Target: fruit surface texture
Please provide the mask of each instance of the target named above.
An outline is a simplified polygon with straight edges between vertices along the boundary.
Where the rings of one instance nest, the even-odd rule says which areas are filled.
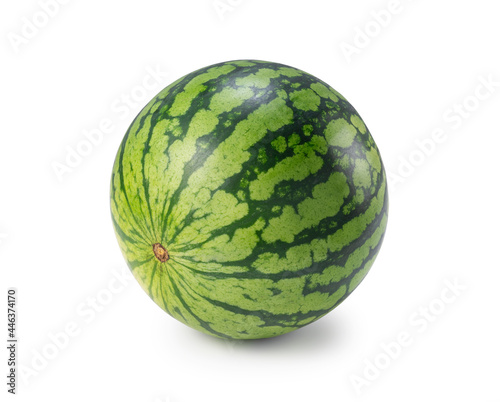
[[[171,316],[193,328],[220,338],[247,339],[269,338],[295,330],[320,318],[340,304],[360,283],[372,265],[380,249],[387,223],[388,200],[386,176],[378,148],[360,116],[345,98],[324,82],[305,72],[282,64],[252,60],[240,60],[221,63],[198,70],[181,78],[164,89],[140,112],[127,131],[116,156],[111,179],[111,214],[120,248],[135,278],[154,301]]]

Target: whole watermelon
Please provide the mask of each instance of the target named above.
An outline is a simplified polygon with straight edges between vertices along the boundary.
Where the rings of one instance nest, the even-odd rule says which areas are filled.
[[[378,149],[363,121],[346,99],[324,82],[298,69],[275,63],[252,60],[218,63],[189,74],[166,87],[143,109],[130,126],[117,153],[111,180],[111,207],[113,223],[121,250],[134,276],[153,300],[170,315],[191,327],[217,337],[239,339],[267,338],[293,331],[322,317],[342,302],[360,283],[372,265],[380,248],[386,227],[388,202],[386,176]]]

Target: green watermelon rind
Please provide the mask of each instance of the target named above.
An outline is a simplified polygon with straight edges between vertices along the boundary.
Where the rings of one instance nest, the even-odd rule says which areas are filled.
[[[284,334],[315,321],[339,305],[360,283],[372,265],[380,249],[387,224],[388,199],[386,175],[378,149],[362,119],[345,98],[324,82],[300,70],[280,64],[253,60],[240,60],[221,63],[198,70],[181,78],[163,90],[140,112],[127,131],[116,156],[111,179],[111,208],[113,224],[121,250],[134,276],[151,298],[170,315],[191,327],[216,337],[236,339],[266,338]],[[168,260],[161,262],[152,250],[156,243],[168,250]]]

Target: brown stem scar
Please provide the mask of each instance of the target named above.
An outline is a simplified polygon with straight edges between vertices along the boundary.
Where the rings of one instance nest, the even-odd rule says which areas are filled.
[[[155,256],[161,263],[165,262],[169,259],[169,255],[168,252],[165,247],[163,247],[160,243],[156,243],[154,244],[153,245],[153,251],[155,255]]]

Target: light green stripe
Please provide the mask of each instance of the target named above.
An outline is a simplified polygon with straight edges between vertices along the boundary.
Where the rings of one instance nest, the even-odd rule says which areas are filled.
[[[270,84],[271,78],[275,78],[279,77],[280,73],[274,70],[266,68],[260,68],[256,73],[248,75],[244,77],[240,77],[236,79],[236,85],[241,86],[254,87],[262,89],[263,88],[267,88]]]
[[[267,171],[259,174],[257,180],[250,182],[249,189],[251,198],[255,200],[265,200],[271,197],[277,184],[283,181],[291,180],[298,181],[303,180],[307,177],[316,173],[323,165],[325,159],[314,152],[324,153],[326,150],[326,143],[323,138],[316,136],[317,138],[306,144],[301,145],[294,147],[295,155],[284,159],[280,161],[274,166]]]
[[[168,113],[172,116],[179,116],[185,114],[191,105],[193,100],[202,92],[206,89],[205,83],[210,80],[221,76],[227,74],[235,69],[237,67],[230,65],[222,65],[224,66],[214,67],[208,70],[204,73],[196,76],[184,86],[184,90],[176,95],[175,100],[171,107],[168,109]]]
[[[346,176],[342,173],[338,172],[334,172],[329,178],[327,182],[316,185],[312,191],[312,196],[299,203],[297,207],[297,213],[292,206],[284,206],[281,216],[269,220],[269,225],[264,230],[262,234],[262,239],[269,243],[279,240],[289,243],[293,242],[296,235],[305,229],[310,228],[319,223],[323,219],[334,216],[339,212],[344,200],[349,194],[349,189]]]

